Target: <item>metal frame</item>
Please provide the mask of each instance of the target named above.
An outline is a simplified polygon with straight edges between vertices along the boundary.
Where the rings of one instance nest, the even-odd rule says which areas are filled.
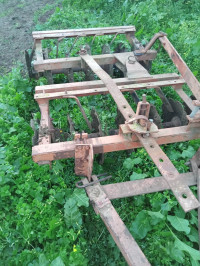
[[[32,152],[33,160],[40,164],[46,164],[54,160],[75,157],[75,171],[77,175],[85,176],[89,179],[82,180],[89,197],[117,244],[129,265],[150,265],[146,258],[112,206],[110,199],[126,197],[170,189],[182,207],[185,212],[198,208],[200,204],[188,187],[199,183],[199,171],[194,170],[198,160],[199,152],[192,161],[193,173],[180,174],[167,156],[162,150],[159,145],[196,139],[200,139],[200,118],[199,114],[200,98],[200,84],[170,42],[163,32],[156,34],[145,48],[137,45],[137,40],[134,36],[135,29],[132,25],[127,27],[119,27],[91,29],[38,32],[33,32],[36,61],[33,62],[34,69],[37,73],[48,71],[55,73],[65,72],[67,68],[76,71],[89,69],[98,76],[101,80],[83,82],[40,86],[36,86],[34,99],[38,102],[41,113],[41,119],[38,145],[33,147]],[[87,134],[76,134],[74,141],[51,143],[51,134],[53,127],[49,114],[49,101],[54,99],[76,97],[108,93],[111,95],[125,120],[125,124],[119,126],[118,135],[89,138]],[[92,175],[93,154],[138,148],[143,146],[163,176],[159,177],[101,186],[96,176]],[[172,128],[158,129],[153,122],[148,120],[149,109],[150,105],[144,100],[139,102],[136,114],[123,95],[125,91],[132,92],[136,90],[165,87],[171,85],[192,112],[188,119],[188,125]],[[106,35],[109,34],[125,34],[135,51],[117,54],[91,55],[84,49],[80,49],[80,56],[75,58],[43,59],[42,52],[42,44],[41,40],[51,38],[63,39],[64,38]],[[182,76],[171,74],[150,75],[140,62],[147,62],[153,60],[156,56],[156,51],[150,49],[158,38]],[[114,63],[127,77],[119,79],[112,79],[101,66]],[[187,84],[196,98],[193,102],[182,89],[183,84]],[[83,114],[85,110],[81,109]]]

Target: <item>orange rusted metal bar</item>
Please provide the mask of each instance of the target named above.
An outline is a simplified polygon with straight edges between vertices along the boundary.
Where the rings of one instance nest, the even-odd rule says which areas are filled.
[[[138,130],[134,132],[142,145],[146,150],[149,155],[158,168],[161,173],[168,183],[175,196],[185,212],[186,212],[199,207],[200,204],[191,191],[188,186],[181,183],[178,178],[179,174],[177,170],[165,153],[161,149],[155,139],[149,135],[142,136]],[[87,54],[86,50],[81,50],[80,54],[85,63],[89,66],[94,73],[101,79],[106,86],[114,100],[117,106],[127,123],[130,123],[136,115],[118,87],[114,82],[110,76],[99,66],[91,56]]]
[[[151,265],[140,248],[128,230],[118,214],[113,206],[111,202],[103,190],[101,184],[95,184],[95,185],[87,187],[85,189],[92,203],[95,210],[100,216],[117,245],[124,257],[129,266],[138,266],[140,265],[149,266]],[[88,179],[82,179],[83,183],[86,184],[88,183]],[[92,176],[94,181],[96,180],[95,176]]]
[[[38,59],[37,61],[33,61],[33,66],[35,71],[38,72],[43,72],[47,70],[57,71],[55,72],[59,73],[63,73],[65,68],[66,69],[71,68],[76,72],[81,71],[81,59],[80,57],[62,58],[51,59],[47,59],[43,60],[40,56],[40,60]],[[107,65],[112,64],[110,65],[117,63],[117,58],[114,56],[118,54],[104,54],[100,55],[94,55],[93,57],[98,64],[101,65]],[[151,50],[146,53],[146,54],[136,57],[137,61],[150,60],[154,60],[156,57],[157,53],[155,50]],[[131,55],[133,53],[129,52],[127,52]]]
[[[60,30],[40,31],[36,31],[32,32],[33,38],[36,39],[44,39],[63,38],[70,38],[79,36],[84,37],[88,36],[92,36],[99,35],[97,36],[104,35],[112,35],[117,33],[119,34],[134,33],[135,31],[135,27],[133,26],[115,26],[117,27],[113,27],[93,28],[73,29]]]
[[[38,141],[39,145],[42,145],[51,143],[51,137],[50,135],[51,125],[49,113],[49,100],[47,99],[40,99],[38,102],[40,108],[41,116],[40,124],[39,139]]]
[[[146,194],[168,190],[170,189],[169,185],[163,177],[159,177],[155,177],[138,180],[124,182],[105,185],[101,185],[104,191],[109,199],[115,199],[129,197]],[[190,173],[184,173],[179,175],[179,178],[180,182],[188,186],[192,186],[197,184],[197,181],[194,173],[192,172],[188,172]]]
[[[142,147],[141,143],[138,139],[133,133],[130,137],[131,131],[126,130],[127,134],[121,135],[108,136],[95,138],[91,138],[87,139],[85,143],[93,145],[94,154],[111,152],[115,151],[126,150]],[[40,145],[32,147],[32,157],[35,162],[40,163],[44,161],[51,161],[61,159],[74,157],[74,153],[76,141],[68,141],[66,142],[53,143],[46,145]],[[177,127],[173,128],[160,129],[158,133],[152,133],[152,135],[156,140],[159,145],[170,143],[181,142],[200,138],[200,125],[197,125],[197,127],[194,127],[188,130],[188,126]]]
[[[92,90],[98,88],[103,88],[105,87],[104,83],[100,80],[94,80],[92,81],[87,81],[68,83],[56,84],[48,85],[36,86],[35,89],[35,94],[44,93],[63,92],[68,91],[81,90],[90,89]],[[164,82],[175,80],[179,81],[182,77],[180,76],[175,73],[166,73],[168,74],[163,74],[151,75],[150,77],[138,78],[131,79],[125,78],[119,78],[113,79],[117,86],[120,86],[134,84],[147,83],[147,87],[153,84],[150,82],[157,82],[166,81]]]
[[[87,89],[75,90],[68,88],[64,91],[62,89],[62,91],[58,89],[57,91],[53,90],[48,92],[45,92],[45,88],[43,93],[41,92],[34,95],[34,99],[36,100],[41,99],[47,99],[51,100],[61,98],[74,97],[74,96],[78,97],[83,96],[97,95],[102,94],[109,94],[109,90],[105,87],[101,87],[103,88],[91,88]],[[182,86],[186,82],[182,79],[173,79],[175,80],[163,81],[159,81],[142,83],[126,85],[118,86],[121,92],[132,92],[133,90],[137,90],[154,88],[158,86],[161,87],[170,86],[174,86],[178,85]]]
[[[134,117],[136,115],[127,101],[123,96],[122,92],[121,92],[116,84],[110,76],[103,70],[89,54],[84,54],[85,53],[85,49],[83,53],[83,54],[80,54],[82,59],[84,60],[84,61],[91,69],[103,82],[106,86],[109,92],[115,101],[118,107],[118,108],[124,117],[127,121]]]
[[[173,46],[166,36],[162,37],[159,38],[159,39],[162,44],[164,48],[167,52],[175,65],[182,76],[193,93],[197,100],[200,100],[200,84],[192,72]]]

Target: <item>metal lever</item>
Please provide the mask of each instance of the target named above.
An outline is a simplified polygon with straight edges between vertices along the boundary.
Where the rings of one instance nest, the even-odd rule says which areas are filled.
[[[76,102],[85,120],[90,130],[92,131],[92,127],[90,121],[89,121],[85,112],[79,100],[76,96],[69,96],[65,95],[67,96],[63,96],[63,98],[75,99]],[[67,94],[67,91],[66,92]]]
[[[158,38],[162,37],[167,36],[167,34],[163,32],[160,32],[156,33],[145,47],[144,49],[139,50],[135,50],[134,53],[135,56],[139,56],[144,54],[151,48]]]

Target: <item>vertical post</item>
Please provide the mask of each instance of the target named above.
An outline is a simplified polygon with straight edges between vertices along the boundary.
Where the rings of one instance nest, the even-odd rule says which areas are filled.
[[[38,40],[35,40],[35,53],[37,61],[43,61],[43,55],[42,48],[42,44],[40,39],[36,39]]]
[[[52,143],[51,142],[51,138],[50,134],[51,124],[49,113],[49,100],[43,99],[41,99],[36,102],[38,102],[41,114],[40,126],[39,135],[39,142],[38,140],[39,145],[46,144]]]

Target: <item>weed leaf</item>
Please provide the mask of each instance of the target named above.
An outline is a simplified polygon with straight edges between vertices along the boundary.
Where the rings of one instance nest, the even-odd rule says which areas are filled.
[[[175,238],[175,243],[174,243],[176,247],[183,251],[187,252],[193,259],[193,260],[197,261],[195,260],[200,260],[200,253],[199,251],[194,249],[195,248],[192,248],[183,242],[179,239],[173,234]]]
[[[50,266],[65,266],[65,263],[64,265],[63,261],[59,255],[58,257],[51,262]]]
[[[169,242],[167,245],[166,250],[168,254],[170,257],[171,258],[175,260],[180,263],[183,263],[184,261],[185,256],[184,252],[176,247],[175,247],[173,242]]]
[[[193,147],[191,146],[189,146],[188,149],[183,151],[182,153],[182,157],[185,158],[192,158],[192,157],[195,153],[195,151]]]
[[[69,227],[79,227],[82,223],[82,217],[80,212],[77,206],[77,203],[75,199],[71,198],[69,198],[66,202],[64,206],[64,216],[66,224]]]
[[[135,238],[142,239],[143,239],[152,228],[150,221],[151,219],[148,214],[146,210],[142,210],[137,216],[134,222],[133,222],[131,227],[130,230],[133,234]]]
[[[47,260],[45,255],[44,254],[40,254],[39,257],[39,262],[38,266],[48,266],[49,265],[49,261]]]
[[[186,232],[184,233],[188,234],[190,233],[190,229],[188,220],[181,218],[177,217],[179,216],[173,216],[169,215],[168,214],[167,219],[171,224],[177,231]]]
[[[186,237],[188,237],[190,241],[195,242],[198,244],[199,242],[198,231],[193,227],[192,226],[190,234]]]
[[[77,202],[77,206],[79,207],[83,206],[88,207],[89,205],[89,200],[86,194],[85,190],[81,189],[78,189],[78,188],[74,190],[73,197],[76,201]]]
[[[159,212],[156,212],[148,211],[149,216],[150,214],[151,219],[151,223],[152,225],[156,225],[158,223],[162,220],[164,220],[165,216]]]
[[[124,164],[123,162],[123,167],[128,170],[132,170],[134,166],[135,165],[136,165],[142,162],[142,159],[138,157],[138,158],[133,159],[129,158],[125,159]]]
[[[131,181],[136,180],[143,179],[148,176],[145,174],[139,174],[135,172],[134,171],[130,177],[130,178]]]

